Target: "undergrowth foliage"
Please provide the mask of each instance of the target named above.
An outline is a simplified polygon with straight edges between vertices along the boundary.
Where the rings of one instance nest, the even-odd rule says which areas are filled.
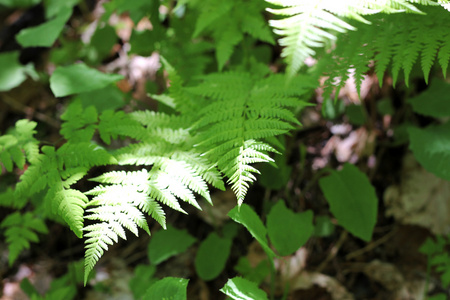
[[[415,64],[419,65],[422,70],[425,81],[428,83],[430,70],[436,62],[440,65],[444,76],[446,77],[450,55],[450,32],[442,30],[450,20],[450,14],[444,13],[441,7],[422,7],[421,10],[427,15],[417,14],[378,14],[367,18],[371,23],[358,26],[358,30],[349,32],[341,37],[337,43],[334,51],[321,57],[318,68],[320,72],[327,68],[325,74],[329,76],[326,85],[329,91],[334,87],[338,89],[342,87],[350,75],[354,76],[355,84],[360,93],[361,83],[366,73],[373,67],[381,86],[385,74],[387,70],[391,71],[394,87],[403,69],[405,85],[409,85],[409,78]]]
[[[285,47],[281,56],[286,57],[288,66],[287,71],[288,75],[292,76],[299,71],[304,64],[305,59],[310,56],[314,56],[316,52],[314,49],[324,47],[331,41],[336,40],[339,33],[343,33],[347,31],[358,31],[362,24],[351,24],[345,19],[353,19],[366,24],[371,24],[370,20],[362,16],[373,15],[380,16],[379,13],[393,14],[404,12],[422,14],[422,10],[413,4],[438,6],[439,4],[433,1],[423,0],[367,1],[369,0],[345,1],[322,0],[307,2],[308,1],[278,0],[265,0],[268,2],[284,8],[269,8],[269,11],[276,15],[284,16],[279,20],[271,20],[270,23],[275,29],[275,33],[285,36],[280,40],[280,44]],[[398,23],[384,22],[389,26],[394,27],[407,28],[404,23]],[[399,38],[405,38],[405,35],[391,35]],[[356,56],[346,56],[346,58],[356,58]],[[376,30],[376,26],[370,27]],[[393,33],[389,31],[384,34]],[[352,49],[361,49],[359,47]],[[357,42],[354,38],[352,41]]]
[[[132,31],[130,53],[143,53],[159,51],[167,81],[165,91],[151,95],[160,105],[160,111],[123,109],[124,104],[108,104],[110,84],[123,77],[112,74],[104,74],[87,65],[74,63],[78,59],[88,59],[89,47],[78,57],[55,56],[61,65],[72,65],[58,69],[50,78],[51,88],[55,95],[64,96],[80,95],[68,103],[61,117],[61,141],[52,145],[35,139],[37,122],[20,119],[11,130],[0,136],[0,160],[5,172],[20,170],[20,181],[13,187],[7,187],[0,195],[0,205],[18,210],[1,223],[10,251],[9,263],[13,263],[30,242],[38,242],[37,233],[46,233],[45,219],[63,222],[80,238],[85,238],[85,285],[91,271],[109,246],[126,237],[126,230],[138,236],[140,228],[150,235],[149,217],[166,229],[166,207],[186,214],[183,206],[187,204],[199,209],[201,198],[212,204],[210,190],[214,188],[224,190],[228,184],[236,195],[238,208],[242,206],[250,185],[256,181],[260,163],[274,164],[274,154],[284,154],[284,144],[279,138],[300,127],[298,116],[314,90],[319,87],[319,76],[328,76],[325,86],[328,96],[334,88],[339,89],[352,74],[359,93],[363,76],[373,69],[381,84],[386,70],[391,72],[395,84],[402,70],[407,85],[415,63],[420,64],[426,82],[436,61],[446,76],[450,55],[450,32],[445,29],[450,22],[450,15],[438,2],[425,0],[419,1],[327,1],[276,0],[218,1],[178,1],[176,7],[166,7],[169,12],[163,15],[159,10],[159,0],[146,4],[142,1],[127,5],[124,1],[115,0],[105,4],[107,17],[114,12],[128,12],[134,21],[150,16],[154,31],[146,32]],[[347,218],[341,225],[350,232],[365,232],[357,236],[369,241],[376,219],[376,195],[367,178],[356,168],[346,166],[343,171],[334,173],[322,185],[334,205],[336,218]],[[274,257],[267,243],[265,224],[245,205],[244,214],[234,209],[232,219],[245,226]],[[267,66],[273,59],[264,52],[264,45],[275,43],[274,34],[282,35],[278,43],[283,47],[282,56],[286,58],[286,73],[274,73]],[[44,45],[52,45],[62,28],[58,13],[64,17],[70,14],[76,1],[66,6],[46,4],[48,21],[42,26],[55,27],[55,38]],[[354,191],[369,194],[370,206],[358,203],[370,220],[365,220],[338,210],[339,207],[352,207]],[[6,90],[21,83],[30,70],[15,61],[11,65],[20,78],[0,89]],[[332,188],[349,178],[344,171],[364,183],[356,188]],[[22,34],[19,41],[24,47],[43,46],[28,34]],[[312,214],[308,213],[306,221],[293,214],[289,217],[312,228]],[[305,60],[314,55],[318,60],[316,65],[304,72]],[[106,99],[82,101],[88,92],[97,92]],[[195,62],[191,75],[189,62],[180,49],[179,41]],[[95,182],[96,186],[89,190],[82,190],[85,180]],[[92,78],[84,78],[76,71],[88,70]],[[171,28],[164,28],[163,20],[168,18]],[[103,174],[92,178],[92,169]],[[274,20],[267,21],[266,9]],[[217,63],[211,64],[211,50]],[[89,62],[100,62],[101,56]],[[38,36],[41,28],[33,32]],[[234,294],[226,288],[228,296]]]

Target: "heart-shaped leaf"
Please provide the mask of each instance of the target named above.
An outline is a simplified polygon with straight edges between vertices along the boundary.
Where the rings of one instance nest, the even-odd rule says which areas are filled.
[[[365,174],[360,171],[354,166],[346,163],[341,171],[332,171],[331,175],[320,179],[319,184],[322,191],[330,206],[330,210],[337,219],[339,224],[354,235],[366,241],[370,241],[376,221],[378,201],[374,188]]]
[[[305,244],[314,231],[313,220],[313,214],[311,210],[301,213],[295,213],[286,207],[283,201],[278,201],[278,203],[273,206],[267,218],[267,229],[270,240],[277,250],[280,255],[284,256],[292,254]]]

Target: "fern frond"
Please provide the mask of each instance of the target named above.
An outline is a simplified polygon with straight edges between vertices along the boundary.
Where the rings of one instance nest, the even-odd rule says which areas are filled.
[[[17,196],[21,196],[27,192],[27,195],[31,195],[44,189],[48,186],[52,186],[58,184],[62,179],[66,179],[73,175],[77,176],[71,178],[70,183],[73,184],[76,182],[75,178],[81,179],[86,174],[90,167],[117,163],[114,157],[98,146],[88,143],[79,143],[75,144],[67,143],[55,151],[54,147],[46,146],[42,147],[42,154],[36,157],[35,161],[24,173],[21,177],[21,181],[16,185],[16,192]]]
[[[98,130],[101,139],[107,144],[111,144],[111,139],[115,139],[119,136],[129,136],[138,139],[142,136],[142,127],[127,114],[122,111],[116,112],[109,110],[105,110],[99,116],[96,109],[93,105],[84,108],[80,100],[75,100],[70,104],[61,118],[64,121],[61,127],[60,133],[72,144],[81,143],[86,143],[90,142],[96,130]]]
[[[230,161],[224,166],[223,171],[229,179],[229,181],[232,185],[232,189],[235,193],[238,200],[238,205],[242,204],[246,195],[250,183],[256,180],[256,178],[253,173],[259,174],[259,170],[249,165],[260,162],[273,162],[274,160],[265,153],[270,152],[276,152],[275,149],[264,143],[253,141],[255,140],[246,140],[239,150],[239,155]]]
[[[81,142],[79,143],[66,143],[57,150],[57,158],[60,169],[64,168],[68,169],[78,167],[85,167],[89,168],[95,166],[117,164],[117,160],[111,155],[103,148],[97,145],[87,142]]]
[[[2,163],[8,172],[11,172],[14,164],[21,169],[24,168],[26,160],[30,162],[34,161],[37,157],[39,152],[38,147],[38,141],[32,136],[37,132],[33,129],[36,127],[37,123],[26,120],[20,120],[15,124],[15,128],[8,134],[0,136],[0,163]]]
[[[42,149],[43,154],[38,155],[35,159],[35,162],[24,172],[20,178],[21,180],[16,186],[16,196],[31,195],[36,193],[46,188],[47,185],[51,185],[55,183],[59,180],[58,167],[55,149],[49,146],[43,146]]]
[[[123,232],[122,226],[116,222],[107,223],[105,222],[90,225],[85,227],[83,230],[89,232],[83,235],[88,238],[85,242],[86,246],[85,247],[85,269],[84,284],[86,285],[88,277],[94,266],[106,250],[108,250],[108,245],[112,245],[114,242],[118,242],[118,235],[125,239],[125,232]]]
[[[149,178],[148,171],[145,169],[141,169],[143,170],[130,172],[122,171],[114,171],[106,173],[94,178],[92,178],[89,180],[104,183],[114,184],[129,185],[136,185],[140,187],[144,188]]]
[[[109,145],[111,143],[111,139],[115,139],[119,136],[127,136],[138,139],[144,135],[142,126],[132,119],[129,114],[126,114],[122,111],[115,112],[108,110],[102,113],[99,118],[98,129],[101,138],[105,143]]]
[[[199,9],[200,13],[195,27],[194,37],[198,37],[203,32],[213,37],[216,49],[216,57],[218,64],[218,69],[222,70],[224,66],[231,56],[236,45],[243,40],[245,33],[257,39],[273,44],[274,41],[270,31],[262,15],[264,9],[262,1],[243,1],[231,0],[227,1],[213,0],[205,0],[207,1],[195,2],[189,4],[195,8]],[[208,26],[213,23],[215,26]]]
[[[450,13],[443,13],[442,7],[421,7],[425,15],[413,14],[395,14],[389,15],[379,14],[366,18],[373,24],[353,24],[359,29],[355,32],[348,32],[345,36],[341,36],[334,50],[329,54],[325,55],[323,61],[319,59],[319,68],[326,68],[332,72],[324,72],[329,78],[326,85],[330,87],[334,82],[339,81],[338,86],[344,84],[349,73],[352,69],[359,74],[365,74],[369,68],[370,63],[375,61],[375,71],[381,86],[385,72],[390,65],[394,84],[398,81],[399,72],[403,70],[406,85],[408,84],[409,76],[414,64],[419,61],[426,81],[428,81],[429,72],[437,57],[437,61],[446,76],[447,68],[450,56],[449,51],[448,32],[436,28],[445,28],[450,21]],[[358,87],[361,83],[362,77],[355,78]]]
[[[190,135],[189,130],[183,127],[189,125],[188,118],[183,117],[152,112],[145,111],[132,114],[132,118],[140,123],[146,130],[145,135],[141,137],[141,142],[120,149],[116,154],[119,164],[129,164],[153,166],[152,172],[159,170],[168,175],[173,180],[180,183],[186,187],[172,190],[168,189],[169,193],[180,196],[184,200],[197,207],[198,205],[188,190],[190,190],[202,196],[210,202],[209,193],[206,182],[208,182],[220,188],[224,186],[217,171],[207,160],[200,158],[200,154],[192,150],[192,138]],[[163,197],[161,200],[171,202]],[[163,178],[162,173],[158,173]]]
[[[312,87],[310,83],[304,82],[295,88],[289,83],[283,82],[284,89],[276,84],[280,83],[280,77],[276,75],[259,80],[246,73],[229,73],[205,75],[204,82],[187,90],[210,101],[199,113],[200,118],[194,127],[197,132],[196,147],[202,151],[208,160],[217,162],[218,168],[227,176],[238,199],[238,204],[242,203],[250,183],[254,181],[257,170],[249,165],[258,162],[269,162],[273,161],[267,153],[277,151],[267,143],[268,139],[278,135],[283,134],[294,128],[291,124],[299,124],[290,107],[300,106],[304,104],[293,96],[299,97],[305,94]],[[224,91],[218,94],[217,90]]]
[[[172,209],[178,211],[182,213],[187,214],[187,212],[182,209],[177,198],[167,187],[166,181],[161,182],[157,179],[160,177],[159,171],[154,173],[155,180],[149,181],[149,197],[158,201],[162,203]]]
[[[199,156],[197,152],[191,151],[178,151],[173,154],[172,158],[176,161],[188,162],[190,163],[189,167],[192,168],[195,173],[200,175],[206,182],[219,189],[225,190],[225,187],[222,178],[215,168],[211,164],[205,157]]]
[[[77,182],[86,175],[91,167],[116,163],[116,159],[100,147],[86,142],[75,143],[77,144],[69,143],[65,144],[55,151],[54,147],[46,146],[42,147],[42,154],[39,155],[21,177],[21,181],[16,186],[15,197],[30,196],[48,187],[44,200],[47,208],[54,214],[61,216],[78,237],[82,237],[84,207],[88,200],[86,196],[77,190],[70,189],[70,186]]]
[[[86,226],[83,230],[89,232],[85,234],[86,239],[85,268],[85,284],[90,272],[108,246],[118,242],[118,237],[126,239],[124,227],[129,230],[134,234],[138,236],[138,227],[143,229],[149,234],[151,234],[143,212],[150,214],[153,218],[165,228],[165,215],[161,207],[151,196],[152,183],[148,181],[151,176],[147,170],[143,170],[134,172],[110,172],[96,178],[94,180],[104,183],[115,183],[111,185],[101,185],[86,193],[87,195],[96,195],[86,206],[93,207],[86,210],[88,214],[85,219],[96,221],[96,224]]]
[[[169,76],[170,82],[170,92],[169,96],[173,102],[173,106],[182,114],[187,115],[191,114],[197,110],[198,101],[195,101],[189,93],[187,93],[184,87],[184,81],[182,78],[174,68],[164,57],[160,57],[162,63]]]
[[[18,210],[22,208],[27,204],[28,200],[26,197],[16,197],[13,189],[11,188],[7,188],[6,191],[0,192],[0,206],[9,207]]]
[[[118,236],[124,238],[123,226],[137,235],[137,227],[143,228],[149,233],[147,224],[144,218],[144,213],[148,214],[165,228],[165,215],[160,203],[180,212],[185,213],[178,201],[184,201],[199,209],[195,194],[200,195],[210,202],[207,182],[223,188],[220,174],[212,164],[193,149],[189,130],[185,128],[189,123],[187,118],[145,111],[131,114],[129,117],[141,127],[138,142],[122,148],[115,153],[118,163],[122,165],[130,164],[150,166],[151,170],[144,169],[132,172],[116,171],[106,173],[91,180],[102,184],[84,194],[95,196],[87,204],[89,214],[85,218],[101,223],[87,226],[83,229],[90,232],[86,235],[86,277],[108,246],[117,241]],[[182,90],[180,85],[180,95],[187,93]]]
[[[280,45],[285,47],[282,54],[286,59],[288,65],[287,72],[291,78],[304,64],[305,59],[310,56],[314,56],[316,52],[313,48],[322,48],[330,41],[337,40],[337,33],[342,33],[351,30],[355,30],[355,27],[341,19],[345,18],[354,19],[360,22],[369,23],[363,16],[380,13],[380,12],[389,13],[407,12],[422,13],[419,9],[411,3],[415,3],[423,5],[437,5],[436,2],[424,0],[414,1],[399,0],[379,1],[356,0],[348,1],[320,0],[316,1],[294,0],[265,0],[268,2],[283,7],[279,9],[268,9],[271,13],[281,16],[287,16],[283,19],[270,21],[270,25],[274,28],[275,33],[284,37],[279,40]]]
[[[82,237],[83,221],[84,208],[88,200],[84,194],[77,190],[66,188],[63,186],[65,185],[63,181],[59,181],[51,186],[45,197],[46,206],[49,206],[53,214],[61,216],[65,222],[69,225],[70,229],[80,238]]]
[[[450,57],[450,34],[448,31],[446,34],[441,37],[442,45],[438,54],[438,60],[440,65],[441,65],[444,77],[446,76]]]
[[[10,267],[12,265],[22,251],[30,248],[30,242],[39,242],[39,239],[36,233],[47,233],[48,230],[45,224],[41,219],[36,217],[30,212],[23,214],[16,212],[11,214],[4,219],[0,225],[0,228],[5,228],[6,243],[8,244],[9,254],[8,258]]]
[[[112,185],[100,185],[85,194],[90,195],[96,195],[89,203],[89,206],[108,205],[116,205],[122,203],[125,199],[143,211],[143,212],[150,213],[154,219],[164,227],[165,227],[165,220],[164,213],[159,205],[155,201],[154,199],[161,200],[154,197],[152,192],[156,189],[154,185],[156,176],[144,169],[132,172],[118,171],[109,172],[90,180],[110,184]],[[181,209],[176,198],[172,205],[176,208]],[[170,202],[166,204],[170,206]]]
[[[95,106],[90,106],[85,109],[84,110],[81,101],[73,101],[67,108],[65,112],[61,115],[61,119],[65,122],[62,123],[60,132],[67,140],[75,143],[80,142],[89,142],[92,138],[97,127],[98,115]]]

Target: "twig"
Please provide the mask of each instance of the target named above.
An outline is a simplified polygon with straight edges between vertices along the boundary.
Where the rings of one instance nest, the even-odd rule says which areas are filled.
[[[370,243],[366,246],[365,247],[350,253],[345,256],[345,260],[349,260],[372,250],[382,244],[386,242],[396,233],[396,229],[395,229],[390,232],[379,239],[371,243]]]
[[[52,118],[51,117],[37,111],[33,108],[25,105],[17,101],[13,98],[9,96],[4,94],[1,99],[5,103],[14,109],[23,112],[26,116],[28,113],[26,112],[31,112],[34,117],[40,121],[41,121],[55,128],[60,128],[60,123],[56,120]]]
[[[327,265],[337,254],[341,246],[342,246],[346,239],[348,235],[347,231],[342,231],[342,232],[339,239],[335,245],[333,246],[328,255],[325,259],[318,267],[316,270],[316,272],[320,273],[324,270]]]

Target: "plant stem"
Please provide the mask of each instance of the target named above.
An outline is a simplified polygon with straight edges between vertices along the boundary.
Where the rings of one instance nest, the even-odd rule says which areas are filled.
[[[275,285],[276,273],[274,261],[273,257],[269,256],[270,260],[270,269],[271,273],[270,284],[270,299],[273,300],[274,300],[275,290]]]

